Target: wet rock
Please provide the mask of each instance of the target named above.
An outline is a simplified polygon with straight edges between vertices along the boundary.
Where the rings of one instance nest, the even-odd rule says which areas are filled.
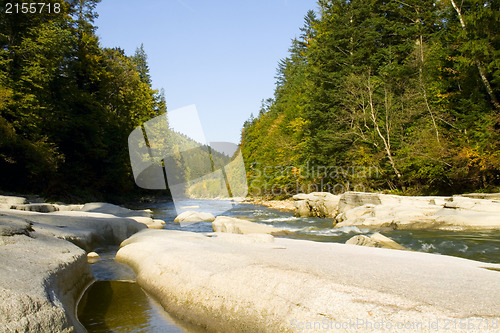
[[[100,255],[98,253],[94,252],[89,252],[87,255],[87,261],[90,263],[94,263],[100,260]]]

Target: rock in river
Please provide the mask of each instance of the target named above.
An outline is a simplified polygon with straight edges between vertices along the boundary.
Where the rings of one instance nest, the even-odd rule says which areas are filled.
[[[211,222],[215,220],[215,217],[210,213],[191,211],[185,211],[178,215],[174,220],[174,222],[181,223],[188,223],[207,222]]]
[[[354,236],[348,240],[347,240],[345,244],[357,245],[371,247],[375,247],[392,249],[403,250],[407,249],[393,240],[379,233],[375,233],[371,236],[361,235]]]
[[[269,234],[277,236],[289,234],[290,232],[286,230],[258,223],[253,222],[246,220],[237,218],[233,218],[225,216],[219,216],[212,222],[213,232],[223,232],[241,234],[251,234],[255,233],[259,234]]]

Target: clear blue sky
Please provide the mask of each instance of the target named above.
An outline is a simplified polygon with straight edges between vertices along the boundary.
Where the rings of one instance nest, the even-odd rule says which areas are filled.
[[[142,42],[147,54],[154,89],[164,88],[168,109],[172,110],[192,104],[196,105],[207,141],[226,141],[239,143],[242,124],[252,113],[257,114],[262,100],[273,96],[276,69],[279,59],[287,57],[292,38],[299,35],[307,9],[317,9],[316,0],[145,0],[104,0],[96,7],[99,17],[95,22],[102,47],[120,47],[131,56]]]

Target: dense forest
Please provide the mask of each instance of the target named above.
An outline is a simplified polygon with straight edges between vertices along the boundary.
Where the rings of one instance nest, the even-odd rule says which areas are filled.
[[[250,193],[257,195],[287,196],[295,193],[321,190],[335,192],[350,190],[379,191],[408,194],[448,194],[472,191],[500,191],[500,1],[484,0],[319,0],[317,10],[308,12],[299,36],[292,41],[288,57],[278,63],[274,97],[264,101],[259,114],[244,123],[241,145],[247,171]]]
[[[37,192],[49,197],[73,199],[110,199],[137,189],[132,176],[127,146],[128,135],[137,126],[159,114],[167,112],[163,93],[153,89],[148,70],[146,53],[141,45],[132,56],[127,56],[120,48],[104,48],[100,45],[93,22],[96,17],[95,7],[99,0],[75,0],[69,1],[51,0],[43,2],[52,5],[50,14],[47,9],[35,14],[5,13],[6,1],[1,1],[0,32],[0,190],[19,192]],[[38,1],[23,1],[33,3]]]

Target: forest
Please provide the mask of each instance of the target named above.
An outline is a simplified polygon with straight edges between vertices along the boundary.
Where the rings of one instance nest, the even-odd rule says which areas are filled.
[[[45,2],[48,9],[36,14],[6,13],[6,1],[1,1],[0,30],[0,190],[21,193],[37,193],[49,197],[71,200],[110,200],[137,191],[132,175],[127,144],[128,135],[137,126],[159,114],[167,112],[163,91],[153,90],[147,62],[147,56],[141,44],[133,56],[127,56],[121,48],[103,48],[99,43],[94,22],[97,14],[95,8],[99,0],[75,0],[69,1],[51,0]]]
[[[286,197],[299,192],[324,191],[383,191],[400,194],[444,194],[500,191],[500,5],[498,1],[473,0],[321,0],[305,15],[304,24],[291,43],[288,56],[278,62],[275,95],[263,101],[261,109],[244,124],[241,136],[241,149],[245,162],[250,195]],[[144,48],[140,44],[133,55],[126,55],[121,48],[105,48],[100,45],[95,24],[97,0],[45,1],[58,9],[30,15],[5,12],[7,1],[1,0],[0,31],[0,192],[39,193],[45,196],[70,200],[111,200],[140,191],[134,182],[127,146],[128,133],[144,122],[166,112],[164,92],[153,89]]]
[[[245,121],[241,136],[241,147],[246,165],[250,194],[285,198],[298,192],[327,191],[337,193],[349,190],[366,191],[380,191],[398,194],[425,195],[500,191],[500,1],[483,0],[319,0],[317,8],[306,13],[303,26],[291,43],[288,56],[278,62],[274,97],[264,100],[258,114]]]

